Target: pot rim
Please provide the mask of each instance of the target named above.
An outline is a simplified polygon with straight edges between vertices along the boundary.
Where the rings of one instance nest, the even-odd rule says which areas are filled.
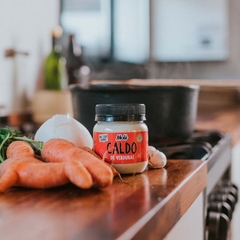
[[[73,84],[69,85],[70,92],[71,91],[77,90],[90,91],[95,91],[100,90],[104,91],[113,90],[147,90],[172,89],[181,89],[199,91],[200,87],[200,86],[196,84],[182,85],[146,85],[126,84],[117,84],[106,83],[102,84],[91,84],[83,86],[84,85],[78,84]]]

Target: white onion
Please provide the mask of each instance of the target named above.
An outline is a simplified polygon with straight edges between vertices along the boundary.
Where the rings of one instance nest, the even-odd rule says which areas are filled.
[[[93,139],[89,131],[79,122],[68,114],[67,115],[61,114],[56,114],[51,118],[47,120],[40,126],[35,135],[34,139],[38,141],[42,141],[45,142],[51,139],[56,138],[62,138],[67,140],[73,143],[78,146],[86,146],[92,149],[93,147]]]

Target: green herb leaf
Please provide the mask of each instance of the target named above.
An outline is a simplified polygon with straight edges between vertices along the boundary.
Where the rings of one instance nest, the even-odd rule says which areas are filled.
[[[41,151],[44,143],[40,141],[36,141],[34,140],[30,137],[24,136],[20,131],[13,129],[9,128],[11,127],[7,127],[5,128],[0,128],[0,162],[2,162],[6,159],[6,155],[7,147],[14,141],[24,141],[30,144],[33,149],[35,154],[40,156],[41,155]]]

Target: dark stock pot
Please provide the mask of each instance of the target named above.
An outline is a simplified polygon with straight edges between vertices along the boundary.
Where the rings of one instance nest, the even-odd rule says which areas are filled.
[[[85,87],[76,84],[70,86],[72,98],[74,118],[81,122],[90,132],[92,134],[95,123],[95,108],[96,104],[111,103],[142,103],[146,105],[146,121],[149,131],[149,143],[162,140],[163,142],[169,139],[180,139],[187,138],[192,134],[196,120],[198,103],[199,85],[175,86],[142,86],[123,84],[98,84]]]

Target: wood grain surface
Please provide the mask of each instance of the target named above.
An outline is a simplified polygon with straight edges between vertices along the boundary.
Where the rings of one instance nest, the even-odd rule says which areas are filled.
[[[30,239],[59,240],[102,239],[156,239],[157,235],[159,240],[165,236],[186,211],[206,185],[207,166],[204,161],[196,160],[169,160],[165,168],[156,170],[149,170],[134,176],[123,176],[123,181],[116,177],[112,186],[104,189],[98,189],[82,190],[77,188],[70,184],[65,186],[46,190],[36,190],[20,188],[13,188],[5,193],[0,195],[0,239],[9,240],[26,240]]]
[[[195,129],[202,130],[217,130],[222,131],[222,132],[231,134],[232,140],[232,145],[234,146],[240,139],[240,103],[239,106],[234,106],[232,107],[214,110],[210,108],[210,109],[204,108],[206,109],[199,109],[196,123],[195,125]]]

